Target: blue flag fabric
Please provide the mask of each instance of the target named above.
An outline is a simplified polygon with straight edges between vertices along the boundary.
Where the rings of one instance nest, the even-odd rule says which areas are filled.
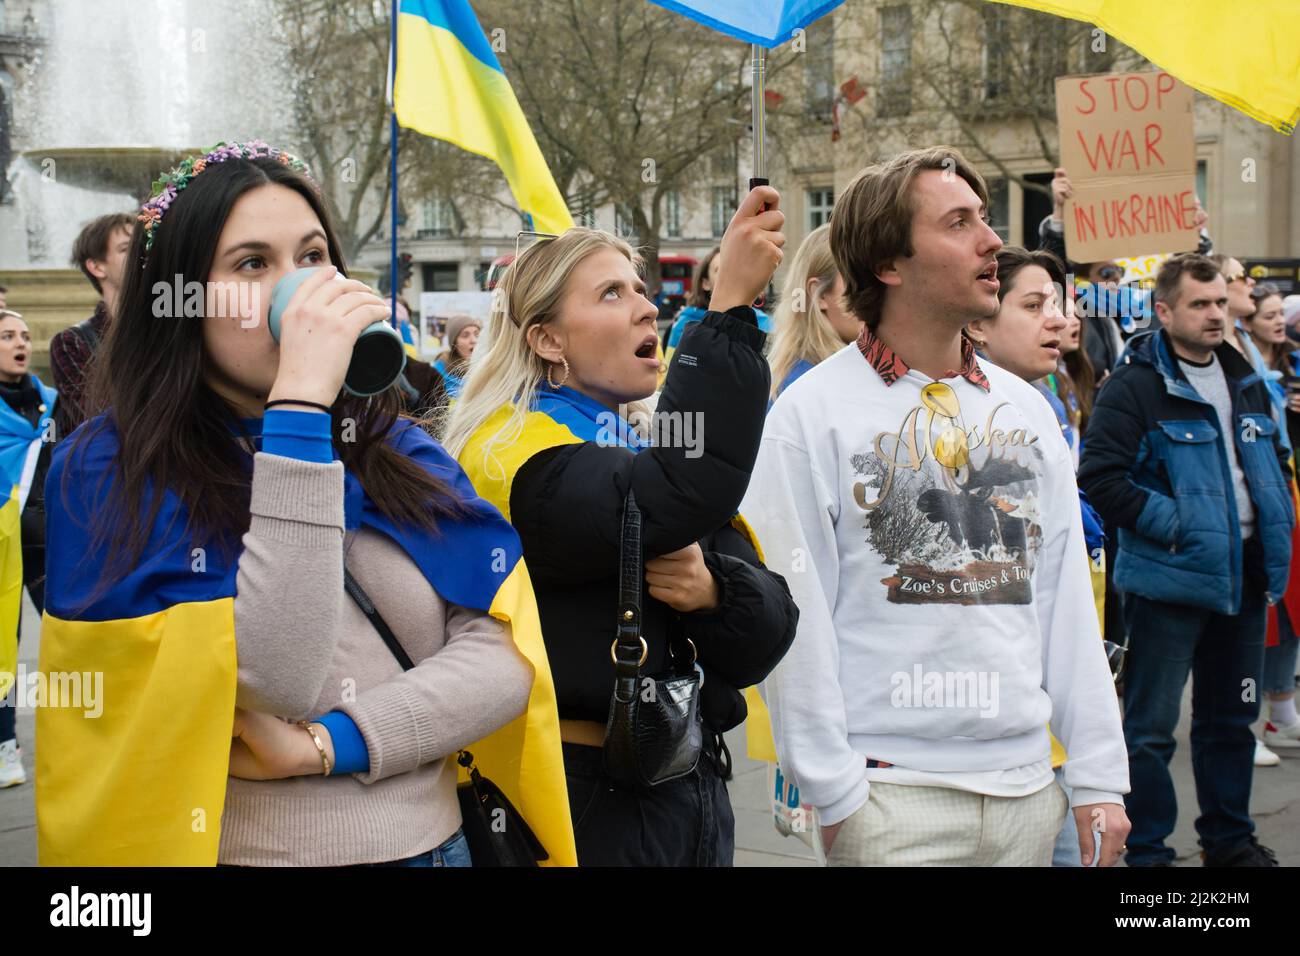
[[[842,4],[845,0],[649,0],[654,4],[693,20],[720,32],[744,41],[770,48],[778,46],[790,39],[796,29],[804,28]]]

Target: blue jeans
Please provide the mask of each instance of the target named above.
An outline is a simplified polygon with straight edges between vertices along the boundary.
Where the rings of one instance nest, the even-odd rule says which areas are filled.
[[[439,846],[427,852],[411,857],[388,862],[359,865],[365,867],[472,867],[468,842],[461,829],[458,829],[449,839]]]
[[[1262,690],[1269,694],[1279,694],[1293,692],[1296,687],[1297,652],[1300,648],[1300,640],[1295,631],[1284,604],[1277,604],[1278,617],[1279,645],[1265,648]]]
[[[1241,611],[1233,616],[1125,595],[1125,615],[1130,642],[1124,682],[1124,730],[1129,758],[1131,791],[1125,803],[1132,826],[1126,860],[1130,866],[1173,861],[1176,852],[1164,842],[1174,829],[1177,812],[1175,792],[1168,766],[1176,748],[1173,734],[1178,721],[1182,694],[1190,671],[1193,680],[1191,734],[1192,763],[1200,814],[1195,824],[1203,849],[1210,855],[1229,854],[1249,842],[1255,829],[1249,811],[1255,741],[1250,729],[1259,712],[1259,680],[1263,666],[1266,611],[1261,587],[1244,587]]]

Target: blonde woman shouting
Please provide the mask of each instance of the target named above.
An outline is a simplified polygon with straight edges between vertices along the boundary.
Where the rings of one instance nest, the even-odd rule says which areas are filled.
[[[740,689],[763,679],[793,639],[797,613],[783,580],[763,567],[754,540],[737,512],[759,446],[769,382],[763,339],[751,306],[781,260],[783,218],[775,190],[761,186],[746,197],[722,241],[722,263],[708,314],[683,332],[653,419],[641,403],[656,390],[656,306],[646,297],[637,258],[626,243],[606,233],[580,228],[524,251],[505,275],[488,351],[470,372],[444,439],[482,495],[497,505],[518,529],[534,584],[557,695],[569,796],[580,865],[731,865],[735,824],[725,785],[730,762],[720,734],[742,722],[747,710]],[[644,563],[641,674],[700,669],[698,761],[664,779],[628,781],[608,765],[607,726],[615,706],[611,639],[621,611],[620,549],[627,500],[639,505]],[[682,743],[668,727],[637,738],[638,748],[670,750]]]

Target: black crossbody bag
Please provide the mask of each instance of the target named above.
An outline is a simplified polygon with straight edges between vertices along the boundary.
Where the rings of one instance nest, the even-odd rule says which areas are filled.
[[[482,776],[475,767],[472,753],[462,749],[457,756],[457,763],[468,770],[470,781],[458,784],[457,793],[462,819],[462,829],[468,843],[473,867],[536,867],[539,861],[548,859],[547,852],[522,816],[505,795],[490,779]],[[360,608],[404,670],[410,670],[415,666],[360,584],[345,567],[344,574],[345,590]]]
[[[604,741],[604,760],[607,773],[614,781],[626,787],[653,786],[691,774],[699,762],[703,741],[703,726],[699,703],[703,674],[696,665],[696,648],[689,638],[683,639],[690,652],[689,660],[674,647],[675,639],[668,645],[674,666],[666,675],[641,677],[641,668],[648,656],[648,646],[642,634],[642,581],[644,573],[642,542],[642,515],[630,490],[625,501],[620,547],[618,630],[610,651],[616,673]]]

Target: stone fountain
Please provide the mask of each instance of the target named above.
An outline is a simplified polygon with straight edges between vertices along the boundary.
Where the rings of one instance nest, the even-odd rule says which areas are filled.
[[[25,26],[39,38],[14,95],[12,160],[6,171],[10,195],[0,206],[0,283],[9,287],[8,305],[27,317],[36,343],[35,366],[43,372],[48,366],[48,340],[54,333],[90,314],[97,298],[92,287],[69,261],[72,241],[86,221],[105,213],[135,210],[148,195],[153,180],[180,157],[221,140],[263,139],[291,146],[290,80],[284,75],[272,0],[31,0]],[[15,30],[13,2],[6,4],[9,23],[0,23],[0,35]]]

